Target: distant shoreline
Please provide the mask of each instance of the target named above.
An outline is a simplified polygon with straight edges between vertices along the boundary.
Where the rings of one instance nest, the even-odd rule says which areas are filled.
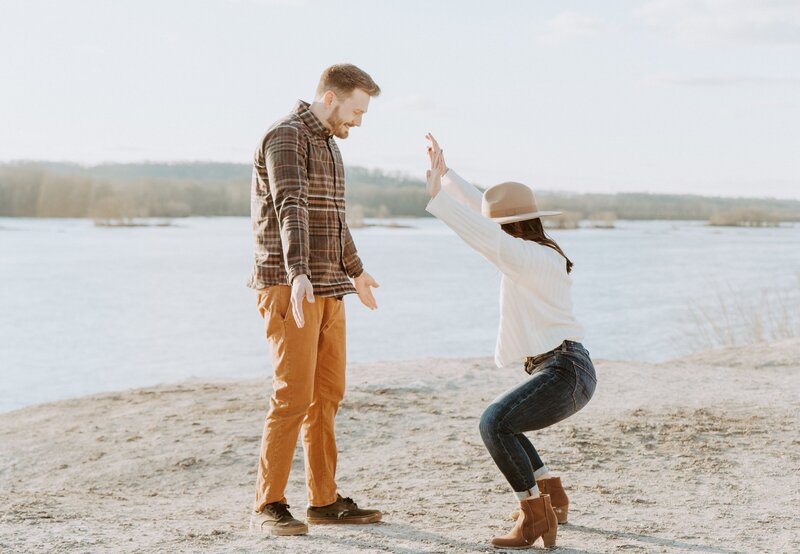
[[[154,217],[171,218],[190,216],[247,216],[249,212],[252,167],[248,164],[192,163],[160,163],[104,164],[88,167],[75,164],[39,161],[0,164],[0,216],[41,217],[81,217],[107,219]],[[588,220],[606,222],[610,220],[706,220],[720,222],[743,222],[750,225],[771,225],[777,222],[800,221],[800,199],[757,197],[731,197],[635,192],[603,193],[583,193],[547,190],[546,185],[536,190],[540,208],[563,211],[565,221]],[[346,193],[348,217],[355,221],[365,218],[427,217],[425,207],[428,201],[424,182],[415,176],[348,166]]]
[[[169,217],[139,217],[123,219],[116,221],[99,220],[95,218],[82,216],[18,216],[0,215],[0,220],[51,220],[55,221],[60,220],[93,222],[95,227],[108,228],[142,228],[175,227],[179,226],[176,222],[194,218],[207,219],[240,218],[245,219],[250,215],[192,215]],[[715,224],[702,219],[662,218],[619,218],[615,223],[636,222],[668,222],[694,224],[711,227],[724,228],[796,228],[800,221],[781,221],[767,225],[751,225],[732,223],[723,223]],[[420,216],[402,215],[383,218],[365,218],[365,223],[349,223],[350,229],[361,229],[374,227],[406,229],[414,227],[404,223],[418,220],[434,220],[432,216],[426,215]],[[577,227],[548,227],[549,230],[602,229],[613,229],[614,225],[609,226],[593,225],[593,219],[581,219]],[[0,230],[11,230],[8,228],[0,225]]]

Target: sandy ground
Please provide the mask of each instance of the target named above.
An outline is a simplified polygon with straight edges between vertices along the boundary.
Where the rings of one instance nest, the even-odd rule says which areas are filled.
[[[477,427],[479,414],[491,399],[526,376],[521,369],[496,370],[488,359],[474,360],[436,360],[358,365],[350,368],[348,394],[337,421],[340,450],[339,489],[365,506],[384,509],[385,523],[363,527],[312,527],[308,537],[272,538],[250,534],[246,528],[252,497],[256,462],[269,380],[195,382],[101,395],[28,408],[0,415],[0,552],[195,552],[362,553],[494,552],[487,540],[511,527],[507,515],[514,504],[508,486],[482,446]],[[800,340],[741,349],[720,350],[662,364],[598,361],[599,386],[591,404],[573,418],[530,436],[547,463],[561,474],[571,498],[570,523],[559,527],[558,546],[561,553],[608,552],[800,552]],[[306,502],[302,471],[302,450],[298,449],[287,496],[300,517]]]

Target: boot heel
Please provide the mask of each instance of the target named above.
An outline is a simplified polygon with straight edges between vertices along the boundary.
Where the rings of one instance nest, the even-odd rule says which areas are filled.
[[[557,525],[542,535],[543,543],[545,548],[551,548],[556,545],[557,533]]]

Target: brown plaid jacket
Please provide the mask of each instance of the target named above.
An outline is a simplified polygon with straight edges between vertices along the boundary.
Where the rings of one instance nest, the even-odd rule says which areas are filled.
[[[248,282],[249,287],[257,289],[290,284],[296,275],[307,273],[313,285],[315,295],[332,297],[356,292],[349,277],[359,277],[363,268],[345,219],[345,176],[341,154],[330,132],[310,110],[308,102],[298,101],[294,111],[272,125],[262,140],[255,154],[251,190],[251,217],[255,238],[255,265]]]

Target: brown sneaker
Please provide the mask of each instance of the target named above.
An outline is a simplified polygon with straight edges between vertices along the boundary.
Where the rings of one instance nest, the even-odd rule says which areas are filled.
[[[337,494],[337,501],[329,505],[321,507],[309,507],[307,510],[307,519],[310,524],[364,524],[375,523],[381,520],[382,513],[377,510],[360,509],[354,501],[350,498],[345,498]]]
[[[295,519],[288,510],[289,505],[281,501],[272,503],[266,505],[262,512],[253,512],[250,521],[250,530],[253,531],[278,536],[303,535],[308,533],[308,528],[306,524]]]

